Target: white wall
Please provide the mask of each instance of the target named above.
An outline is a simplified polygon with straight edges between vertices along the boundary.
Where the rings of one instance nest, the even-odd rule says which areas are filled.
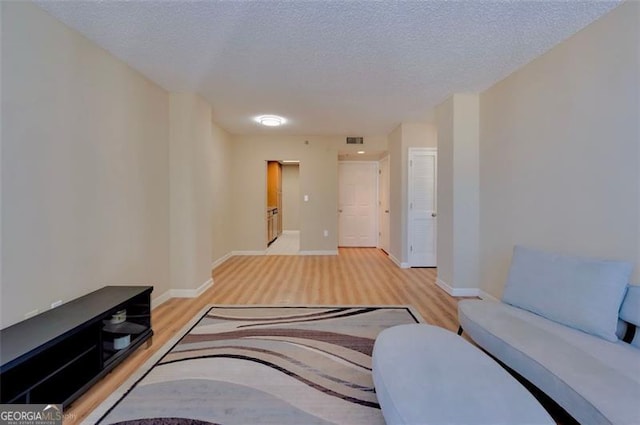
[[[463,291],[467,288],[478,288],[479,283],[478,272],[479,226],[479,98],[477,94],[455,94],[437,108],[439,157],[438,162],[438,282],[454,295],[474,295]]]
[[[454,163],[454,118],[453,95],[436,108],[437,135],[438,153],[437,184],[437,257],[438,279],[447,285],[451,285],[454,281]]]
[[[217,149],[214,144],[211,106],[198,96],[191,93],[171,93],[170,98],[170,224],[171,287],[175,289],[195,289],[205,284],[211,277],[211,266],[214,259],[214,221],[220,213],[224,218],[224,211],[219,198],[214,203],[214,197],[216,192],[214,167],[216,155],[230,150],[224,146],[226,137],[218,128],[215,135],[221,140]],[[218,192],[225,189],[218,187]],[[222,195],[229,197],[227,192]],[[216,203],[219,207],[214,210]]]
[[[415,123],[403,123],[388,135],[388,145],[390,160],[390,257],[397,263],[408,266],[408,236],[407,232],[408,218],[408,151],[410,147],[437,147],[437,139],[436,126],[431,124]]]
[[[390,191],[389,195],[390,207],[389,219],[390,223],[389,236],[389,255],[398,266],[404,261],[406,267],[408,267],[408,257],[403,257],[403,245],[406,245],[403,240],[403,223],[406,228],[406,221],[403,221],[403,190],[402,186],[403,182],[403,161],[402,126],[398,125],[388,136],[389,161]]]
[[[207,163],[213,183],[213,202],[211,214],[212,232],[211,238],[212,250],[212,262],[218,262],[226,257],[233,249],[234,234],[231,224],[233,222],[231,177],[232,173],[232,142],[231,135],[212,121],[211,142],[211,152]]]
[[[2,20],[1,71],[2,84],[1,233],[0,326],[5,327],[23,319],[27,312],[47,310],[54,300],[68,301],[108,284],[154,284],[154,300],[160,296],[194,294],[196,289],[211,278],[211,264],[231,253],[233,232],[231,173],[231,136],[211,121],[211,107],[194,94],[170,94],[89,41],[30,3],[4,2],[0,6]]]
[[[298,164],[282,164],[282,207],[281,218],[283,221],[283,230],[300,230],[300,205],[301,201],[300,190],[300,168]]]
[[[550,250],[589,256],[628,260],[636,264],[633,282],[640,283],[640,187],[639,163],[640,3],[627,2],[481,94],[480,161],[480,266],[481,288],[497,296],[501,294],[514,244],[524,244]]]
[[[345,146],[345,136],[327,137],[297,136],[233,136],[233,200],[235,245],[234,251],[264,251],[266,247],[266,221],[265,216],[266,194],[266,161],[277,159],[300,159],[300,193],[309,195],[309,202],[303,202],[300,207],[300,251],[335,251],[337,247],[338,152],[349,149],[355,151],[359,147]],[[372,150],[384,150],[388,144],[386,137],[366,137],[365,148]],[[328,230],[329,236],[323,237],[323,230]]]
[[[1,326],[5,327],[22,319],[27,311],[47,309],[55,300],[67,301],[109,284],[154,284],[156,296],[169,288],[169,227],[168,134],[169,98],[165,91],[32,4],[17,2],[2,2],[2,166],[2,257]]]
[[[3,276],[2,267],[2,247],[3,243],[2,232],[2,195],[2,144],[3,133],[2,126],[2,106],[4,103],[3,99],[0,103],[0,308],[2,304],[2,274]],[[1,44],[1,40],[3,32],[3,27],[2,23],[3,9],[0,3],[0,52],[2,48]],[[2,90],[2,61],[3,59],[1,53],[0,55],[0,97]],[[3,321],[0,314],[0,328],[2,328]]]
[[[455,170],[454,191],[454,234],[455,260],[457,264],[461,266],[455,273],[454,288],[477,288],[479,284],[479,121],[479,96],[475,94],[455,94],[454,99],[454,114],[455,118],[454,129],[454,166]]]

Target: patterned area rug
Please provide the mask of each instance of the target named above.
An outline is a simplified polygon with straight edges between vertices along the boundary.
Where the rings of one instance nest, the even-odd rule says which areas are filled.
[[[163,349],[148,367],[148,371],[115,394],[94,412],[103,416],[93,418],[92,423],[127,425],[163,424],[180,425],[222,424],[227,425],[252,424],[361,424],[372,425],[384,423],[376,398],[371,375],[371,355],[375,339],[379,332],[390,326],[421,322],[421,317],[408,306],[392,307],[262,307],[214,306],[207,308],[193,325],[185,330],[180,339]]]

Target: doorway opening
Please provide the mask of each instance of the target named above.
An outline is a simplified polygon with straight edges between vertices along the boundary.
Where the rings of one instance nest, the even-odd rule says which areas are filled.
[[[300,160],[274,160],[267,162],[267,198],[266,251],[266,255],[298,255],[300,248]]]

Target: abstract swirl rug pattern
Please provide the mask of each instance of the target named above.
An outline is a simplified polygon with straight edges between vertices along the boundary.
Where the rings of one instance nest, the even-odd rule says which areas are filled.
[[[379,332],[391,326],[422,321],[409,307],[255,307],[213,306],[102,418],[101,423],[125,425],[153,423],[182,424],[222,424],[226,425],[265,424],[299,425],[304,424],[384,424],[373,386],[371,372],[371,355],[375,339]]]

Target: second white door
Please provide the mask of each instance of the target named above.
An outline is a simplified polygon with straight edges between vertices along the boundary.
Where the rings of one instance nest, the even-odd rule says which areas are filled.
[[[377,173],[378,168],[376,162],[339,162],[339,198],[338,202],[339,222],[339,246],[348,247],[376,247],[377,243]]]
[[[409,211],[408,223],[409,249],[409,264],[413,267],[436,267],[436,178],[437,154],[435,149],[425,148],[409,148],[409,170],[408,179]]]

